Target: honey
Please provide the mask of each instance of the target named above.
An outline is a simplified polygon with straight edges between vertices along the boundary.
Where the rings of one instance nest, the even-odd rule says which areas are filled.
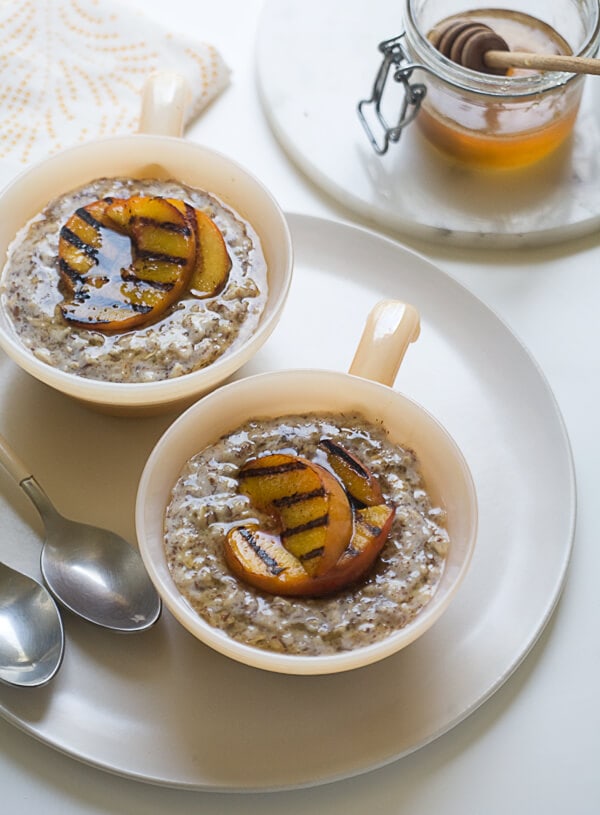
[[[448,90],[432,83],[417,120],[422,132],[430,142],[443,152],[470,165],[489,169],[521,167],[535,162],[555,150],[571,133],[578,111],[581,94],[580,82],[574,93],[564,93],[564,87],[528,98],[492,95],[479,98],[473,94],[467,98],[464,92]],[[449,23],[458,18],[485,23],[506,40],[510,50],[546,54],[572,54],[572,49],[559,33],[539,19],[524,13],[502,9],[479,9],[450,17],[442,22]],[[506,76],[513,77],[532,75],[536,72],[519,69],[509,69]]]

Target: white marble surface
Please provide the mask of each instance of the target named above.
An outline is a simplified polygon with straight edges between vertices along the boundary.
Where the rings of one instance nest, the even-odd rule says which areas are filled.
[[[0,720],[0,777],[2,785],[2,811],[62,815],[81,813],[225,813],[317,813],[355,815],[366,809],[387,815],[446,813],[531,813],[592,815],[600,809],[600,784],[597,765],[600,743],[600,707],[596,698],[600,675],[600,653],[597,644],[599,550],[597,544],[597,463],[600,459],[600,435],[597,418],[600,333],[598,315],[600,247],[594,233],[586,237],[544,248],[503,250],[461,248],[401,238],[406,244],[424,254],[494,309],[534,355],[552,387],[569,431],[578,479],[578,520],[574,552],[563,596],[549,625],[523,664],[499,691],[461,724],[425,748],[387,766],[352,779],[299,791],[252,794],[195,792],[167,789],[114,776],[73,761]],[[167,25],[194,32],[216,44],[233,69],[232,84],[192,129],[190,137],[228,153],[255,171],[271,189],[285,210],[356,222],[356,216],[315,187],[282,152],[262,112],[255,83],[254,40],[262,4],[259,0],[223,0],[213,5],[174,0],[167,5],[154,0],[128,0]],[[12,393],[2,408],[1,425],[57,498],[68,499],[68,488],[53,480],[53,473],[64,471],[64,437],[55,437],[45,445],[42,425],[68,437],[72,419],[83,420],[83,414],[57,397],[49,397],[34,383],[9,369],[4,358],[0,363]],[[135,426],[118,424],[117,440],[124,450],[131,441],[138,455],[149,448],[168,420],[162,417]],[[26,507],[15,499],[18,516],[25,532],[31,522]],[[127,532],[129,508],[115,517]],[[134,476],[142,461],[138,458],[126,465]],[[136,487],[130,483],[127,494],[114,497],[131,501]],[[377,688],[362,688],[360,692],[377,693]],[[2,479],[2,489],[8,493],[8,481]]]
[[[359,100],[369,99],[381,58],[378,43],[402,34],[402,5],[392,0],[371,0],[366,15],[364,0],[345,0],[343,15],[336,0],[270,0],[266,6],[257,46],[260,87],[272,127],[294,161],[321,188],[359,216],[420,239],[475,247],[542,246],[595,232],[600,222],[600,122],[597,115],[600,86],[594,81],[585,83],[580,113],[572,135],[552,157],[524,170],[503,173],[471,171],[460,164],[446,160],[422,138],[414,122],[403,130],[400,142],[391,146],[383,157],[374,153],[358,120],[356,107]],[[404,94],[400,85],[392,80],[393,69],[385,87],[382,108],[389,123],[396,124]],[[382,140],[382,129],[374,123],[374,107],[368,104],[363,110],[380,145]],[[410,82],[427,82],[427,74],[415,72]]]

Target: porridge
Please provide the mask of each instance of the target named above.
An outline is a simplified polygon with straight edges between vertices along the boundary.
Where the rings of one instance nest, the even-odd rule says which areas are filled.
[[[189,459],[173,490],[165,519],[165,548],[169,570],[181,594],[204,620],[238,641],[271,651],[307,655],[333,654],[378,642],[408,624],[432,598],[443,572],[449,542],[442,509],[433,507],[423,484],[414,452],[391,443],[383,429],[366,421],[360,414],[310,414],[263,420],[252,420]],[[242,525],[256,523],[268,531],[272,519],[264,516],[240,489],[240,472],[248,461],[275,453],[295,456],[327,466],[322,447],[324,439],[342,446],[376,476],[384,502],[395,510],[389,533],[372,567],[363,578],[324,596],[284,596],[259,590],[231,573],[224,552],[228,533]]]
[[[251,225],[207,192],[191,188],[174,181],[119,179],[96,180],[52,202],[23,228],[11,246],[2,278],[2,304],[20,341],[38,358],[49,365],[82,377],[119,382],[144,382],[173,378],[206,367],[245,341],[257,328],[267,297],[267,271],[259,240]],[[100,330],[93,325],[83,326],[65,319],[65,282],[81,286],[81,276],[67,267],[69,276],[64,275],[63,238],[75,214],[104,199],[140,200],[167,199],[175,204],[184,202],[218,229],[228,265],[222,284],[214,295],[186,289],[157,317],[127,330]],[[111,230],[112,237],[126,242],[117,251],[130,253],[129,238]],[[155,300],[167,288],[163,283],[153,281]],[[93,290],[91,283],[79,298],[79,306]],[[118,279],[118,287],[122,289],[131,284]],[[122,254],[116,254],[117,260],[122,267]],[[98,251],[84,246],[89,255],[93,252]],[[146,264],[151,275],[156,271]],[[116,268],[122,274],[128,269]]]

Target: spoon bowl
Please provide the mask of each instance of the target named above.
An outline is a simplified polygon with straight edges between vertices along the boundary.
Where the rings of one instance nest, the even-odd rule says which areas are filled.
[[[61,605],[84,619],[101,627],[124,633],[142,631],[152,626],[161,614],[161,601],[148,576],[139,553],[121,537],[111,531],[65,518],[57,511],[44,491],[4,438],[0,435],[0,461],[36,506],[45,526],[46,536],[41,555],[41,570],[47,587]]]
[[[41,570],[46,584],[50,587],[55,598],[67,609],[90,622],[121,632],[138,631],[151,627],[156,621],[160,612],[160,602],[140,562],[137,551],[115,533],[96,527],[72,521],[61,516],[60,523],[48,524],[46,540],[41,553]]]
[[[0,683],[22,687],[38,687],[46,684],[55,676],[62,662],[64,651],[64,630],[58,609],[49,592],[38,582],[0,562]]]

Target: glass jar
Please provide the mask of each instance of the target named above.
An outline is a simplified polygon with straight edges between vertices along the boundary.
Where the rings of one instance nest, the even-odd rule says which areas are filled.
[[[411,88],[424,88],[423,92],[414,94],[419,111],[413,110],[418,126],[427,139],[441,151],[472,166],[487,168],[511,168],[524,166],[542,158],[558,147],[571,133],[579,108],[585,76],[561,72],[518,72],[508,75],[489,74],[465,68],[442,55],[427,38],[428,33],[441,21],[454,15],[490,15],[489,9],[463,0],[405,0],[402,51],[409,69],[394,77],[401,78],[410,95]],[[565,47],[556,50],[586,57],[595,56],[600,38],[599,1],[595,0],[517,0],[494,4],[492,13],[501,22],[528,19],[539,25],[532,42],[526,41],[518,50],[544,50],[535,40],[548,34]],[[412,74],[421,84],[412,84]],[[399,131],[390,140],[399,138]]]

